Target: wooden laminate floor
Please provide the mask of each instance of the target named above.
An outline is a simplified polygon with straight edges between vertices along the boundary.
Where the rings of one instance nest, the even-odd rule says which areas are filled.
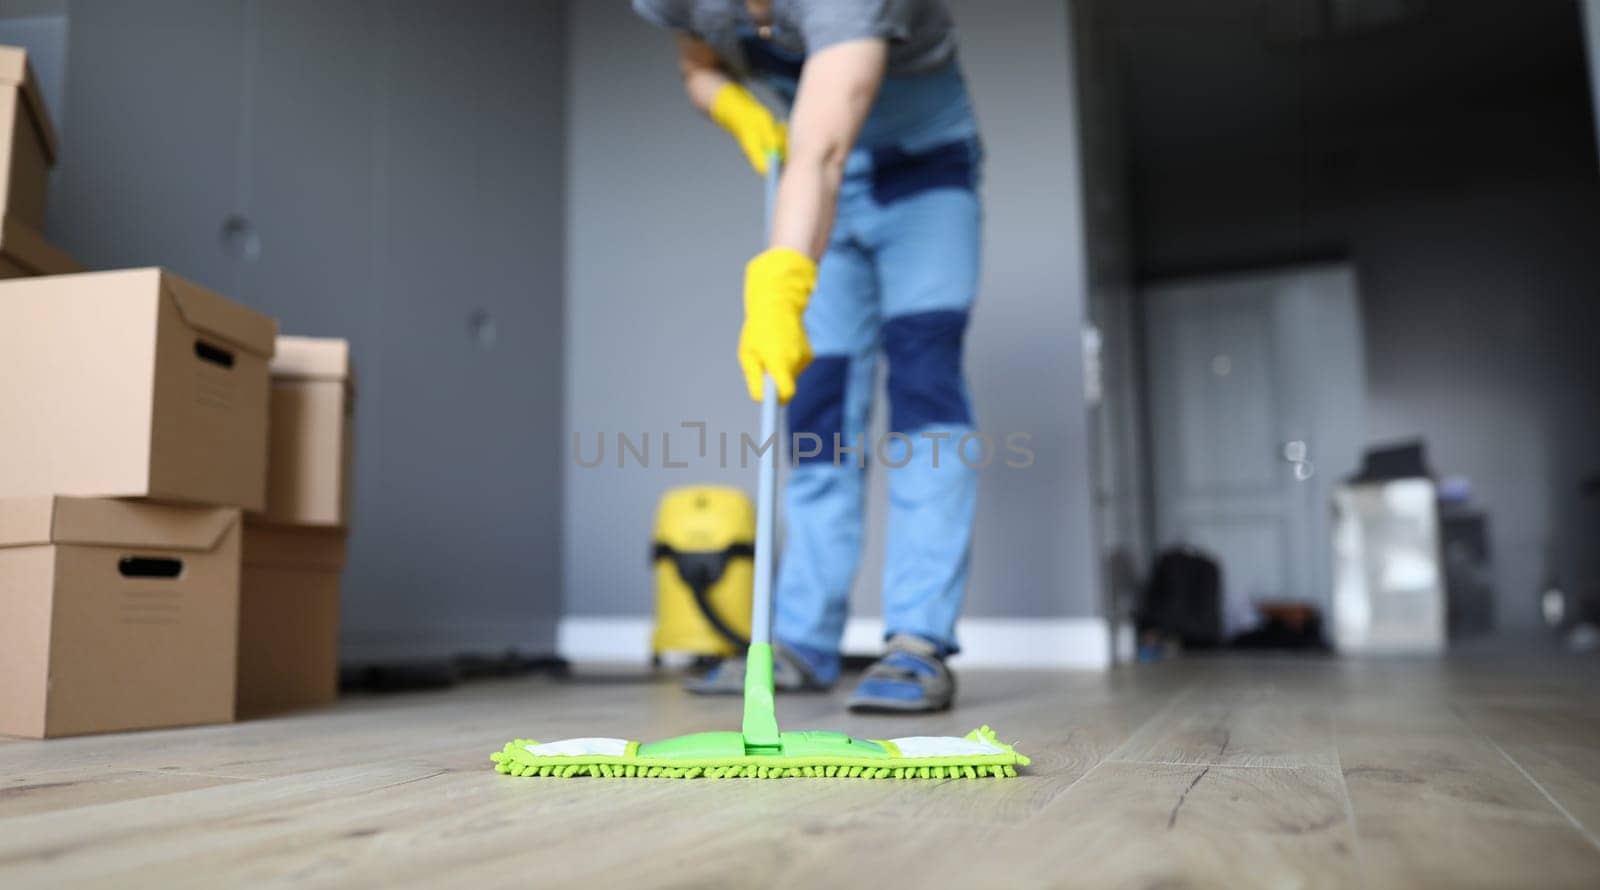
[[[485,682],[446,692],[347,700],[329,711],[237,725],[41,742],[0,741],[0,887],[254,885],[908,887],[1600,887],[1600,662],[1593,658],[1456,658],[1445,661],[1351,661],[1278,658],[1189,660],[1096,674],[968,672],[957,711],[929,719],[849,717],[841,694],[782,699],[779,713],[788,728],[837,728],[867,737],[960,733],[987,722],[1034,759],[1032,768],[1011,781],[518,780],[491,772],[486,755],[512,737],[621,736],[643,738],[738,725],[738,701],[693,699],[669,684],[615,676]]]

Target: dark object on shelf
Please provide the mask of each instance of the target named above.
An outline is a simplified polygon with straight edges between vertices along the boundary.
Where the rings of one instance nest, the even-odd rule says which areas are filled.
[[[1494,600],[1493,573],[1486,516],[1479,512],[1455,509],[1441,511],[1441,540],[1447,596],[1447,624],[1449,636],[1453,639],[1484,635],[1492,631],[1494,624]]]
[[[559,678],[569,676],[571,666],[565,659],[554,656],[531,656],[509,651],[500,655],[463,654],[452,658],[420,659],[346,666],[340,672],[340,691],[397,692],[447,688],[475,679],[543,674]]]
[[[1141,642],[1154,639],[1176,639],[1187,649],[1214,648],[1222,643],[1222,571],[1219,563],[1210,556],[1190,547],[1181,547],[1164,550],[1158,558],[1144,593],[1144,602],[1136,621]]]
[[[1332,651],[1323,634],[1323,618],[1320,610],[1313,606],[1301,603],[1280,603],[1266,602],[1257,605],[1264,618],[1264,623],[1254,630],[1238,635],[1232,642],[1232,648],[1246,650],[1270,650],[1326,653]]]
[[[1425,444],[1421,439],[1407,442],[1369,449],[1365,452],[1362,465],[1357,473],[1344,481],[1350,483],[1377,482],[1409,478],[1432,478],[1432,473],[1427,464]]]

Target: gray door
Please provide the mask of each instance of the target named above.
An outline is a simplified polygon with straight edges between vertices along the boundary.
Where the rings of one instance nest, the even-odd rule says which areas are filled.
[[[358,521],[349,576],[351,631],[345,638],[350,658],[488,650],[494,646],[553,651],[560,598],[561,401],[563,269],[562,6],[521,0],[421,3],[393,0],[382,7],[380,148],[368,174],[382,176],[374,200],[373,312],[368,315],[363,384]]]
[[[1354,469],[1363,438],[1364,382],[1356,282],[1348,266],[1324,266],[1163,283],[1146,289],[1153,470],[1157,542],[1162,548],[1187,544],[1209,552],[1222,562],[1225,623],[1230,634],[1251,623],[1254,603],[1269,599],[1308,602],[1327,610],[1331,580],[1331,547],[1328,515],[1332,482]]]
[[[350,338],[360,360],[374,329],[369,319],[382,309],[373,280],[375,242],[381,229],[375,213],[379,179],[373,169],[380,131],[376,125],[383,84],[375,70],[381,59],[380,4],[372,0],[274,0],[249,7],[245,60],[247,68],[241,101],[247,113],[241,145],[239,196],[233,216],[238,285],[232,296],[278,318],[283,333]]]
[[[245,0],[73,0],[69,17],[65,108],[60,109],[62,141],[50,211],[50,234],[83,263],[97,269],[160,265],[225,294],[236,293],[239,267],[220,241],[220,225],[237,211],[240,179],[239,149],[245,112],[240,100],[247,70],[248,10]]]
[[[350,337],[357,366],[356,506],[342,613],[345,658],[355,661],[510,648],[551,649],[559,602],[557,547],[560,478],[561,194],[555,180],[561,172],[559,15],[519,0],[419,3],[396,0],[275,0],[252,5],[245,220],[259,243],[259,258],[242,260],[240,298],[277,314],[285,332]]]

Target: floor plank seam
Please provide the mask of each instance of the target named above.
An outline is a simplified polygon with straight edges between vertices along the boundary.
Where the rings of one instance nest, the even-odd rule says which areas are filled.
[[[1339,722],[1337,712],[1330,720],[1334,755],[1339,788],[1342,796],[1345,814],[1350,827],[1352,854],[1356,861],[1357,869],[1364,887],[1372,886],[1353,802],[1345,777],[1339,745]]]
[[[1204,767],[1222,769],[1280,770],[1291,771],[1315,770],[1325,772],[1340,772],[1339,768],[1331,765],[1314,763],[1294,764],[1218,763],[1200,760],[1159,760],[1116,757],[1106,757],[1104,761],[1139,765],[1185,767]]]
[[[1198,679],[1189,685],[1173,694],[1171,699],[1141,725],[1130,733],[1127,739],[1115,750],[1120,750],[1132,741],[1145,726],[1165,715],[1170,709],[1174,708],[1180,699],[1198,687],[1200,680]],[[1083,782],[1109,762],[1112,762],[1113,753],[1101,757],[1088,769],[1052,796],[1052,800],[1060,799],[1071,791],[1074,787]]]
[[[1117,755],[1135,742],[1144,731],[1169,715],[1186,698],[1199,688],[1207,676],[1207,672],[1202,672],[1193,681],[1172,695],[1172,697],[1128,736],[1120,746],[1101,759],[1102,763],[1108,760],[1119,759]]]
[[[420,782],[428,781],[450,773],[450,770],[438,769],[438,770],[421,775],[379,785],[363,790],[355,792],[356,795],[366,795],[389,791],[396,788]]]
[[[1457,704],[1451,703],[1450,708],[1472,733],[1481,738],[1498,752],[1503,759],[1507,762],[1547,800],[1591,846],[1600,852],[1600,838],[1591,831],[1514,758],[1506,749],[1470,721]]]
[[[229,780],[237,782],[245,782],[257,781],[279,777],[273,776],[267,777],[187,770],[170,770],[136,767],[129,767],[122,771],[149,775],[168,776],[180,776]]]

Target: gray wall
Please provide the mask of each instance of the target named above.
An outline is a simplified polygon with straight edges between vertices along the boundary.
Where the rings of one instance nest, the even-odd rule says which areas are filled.
[[[1574,4],[1527,4],[1511,17],[1498,2],[1464,2],[1424,7],[1419,21],[1295,43],[1249,31],[1249,21],[1185,10],[1181,29],[1162,3],[1119,5],[1118,35],[1127,49],[1136,179],[1136,247],[1142,274],[1151,278],[1337,256],[1353,260],[1362,290],[1368,385],[1367,427],[1374,442],[1422,436],[1439,474],[1469,476],[1490,517],[1499,626],[1514,630],[1537,624],[1536,595],[1552,569],[1574,587],[1600,583],[1600,560],[1590,543],[1600,536],[1600,508],[1577,497],[1579,481],[1600,471],[1600,377],[1592,337],[1600,318],[1600,188],[1577,8]]]
[[[348,661],[518,647],[549,652],[558,611],[562,339],[565,10],[561,4],[482,0],[446,4],[386,0],[142,0],[72,0],[64,137],[50,227],[52,236],[92,268],[161,264],[280,318],[284,332],[351,338],[358,375],[356,512],[343,606],[344,655]],[[220,231],[230,215],[245,221],[259,243],[256,253],[225,244]]]
[[[1600,504],[1579,498],[1580,481],[1600,472],[1600,364],[1595,355],[1595,334],[1600,328],[1600,185],[1591,177],[1554,177],[1542,182],[1502,184],[1476,194],[1431,201],[1395,200],[1354,239],[1366,296],[1370,429],[1377,440],[1423,436],[1439,473],[1470,476],[1479,502],[1489,510],[1497,583],[1496,620],[1505,629],[1531,628],[1540,622],[1536,597],[1553,573],[1572,588],[1591,589],[1600,581]]]
[[[668,36],[635,19],[624,3],[573,3],[570,54],[566,428],[584,435],[584,455],[593,457],[596,432],[610,436],[607,466],[582,470],[569,459],[565,476],[565,597],[569,615],[641,615],[653,609],[645,557],[657,497],[669,486],[712,480],[753,490],[754,470],[717,469],[715,455],[679,470],[659,468],[660,435],[686,421],[705,421],[712,432],[754,432],[756,411],[743,392],[734,359],[742,265],[761,245],[761,188],[724,134],[692,113],[677,82]],[[955,3],[966,67],[988,148],[984,274],[969,341],[968,372],[981,428],[991,433],[1030,431],[1038,462],[1025,472],[994,466],[984,474],[968,614],[980,616],[1087,616],[1101,613],[1094,556],[1081,339],[1084,268],[1071,42],[1064,3],[1045,0]],[[880,477],[868,505],[876,535],[870,539],[855,597],[856,614],[877,615],[884,504]],[[615,433],[653,434],[655,469],[615,468]],[[692,452],[693,434],[681,433],[672,440],[675,461]]]
[[[24,18],[29,17],[66,15],[68,0],[0,0],[0,19]]]

